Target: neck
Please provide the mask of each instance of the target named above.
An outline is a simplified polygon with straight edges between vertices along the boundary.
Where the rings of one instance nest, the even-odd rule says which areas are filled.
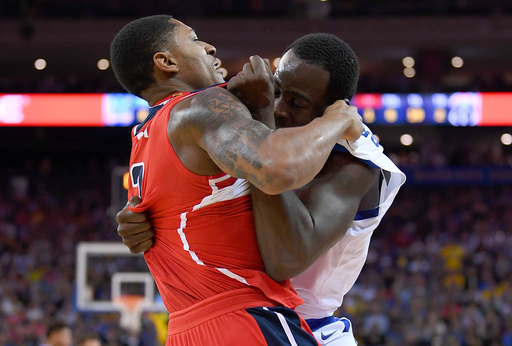
[[[159,101],[175,93],[192,91],[195,89],[190,86],[182,82],[177,80],[173,81],[169,81],[169,83],[151,86],[143,92],[140,96],[148,102],[149,106],[153,106]]]

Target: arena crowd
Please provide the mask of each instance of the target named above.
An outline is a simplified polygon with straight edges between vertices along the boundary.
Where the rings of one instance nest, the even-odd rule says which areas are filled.
[[[392,207],[374,234],[367,262],[356,284],[346,297],[339,313],[351,317],[359,345],[512,345],[512,220],[512,186],[508,184],[474,186],[460,185],[417,185],[406,182]],[[17,155],[15,149],[9,150],[7,167],[0,171],[0,269],[2,276],[0,283],[0,345],[38,345],[43,340],[47,324],[55,319],[69,322],[77,336],[93,332],[107,345],[131,345],[129,333],[119,328],[119,313],[84,313],[76,309],[74,288],[75,280],[76,246],[79,241],[120,241],[110,207],[110,175],[113,168],[123,164],[127,158],[117,153],[128,152],[127,146],[119,145],[116,149],[100,151],[101,145],[88,144],[94,150],[79,152],[73,142],[67,141],[67,149],[48,148],[44,155],[34,149],[25,148],[24,155]],[[455,155],[434,161],[439,165],[449,168],[458,163],[466,167],[507,167],[511,165],[510,154],[503,153],[490,163],[486,154],[468,161]],[[389,153],[402,169],[432,166],[427,156],[412,152]],[[97,141],[109,131],[115,134],[111,141],[128,134],[129,130],[99,129],[81,129],[82,137]],[[156,329],[151,319],[145,315],[141,345],[157,345]],[[65,129],[46,129],[46,134],[55,137]]]

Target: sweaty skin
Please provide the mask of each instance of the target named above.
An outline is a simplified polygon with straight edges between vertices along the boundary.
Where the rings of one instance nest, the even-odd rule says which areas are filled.
[[[253,201],[253,213],[257,231],[259,248],[265,264],[267,274],[278,281],[295,277],[316,261],[323,253],[340,240],[352,222],[357,211],[371,209],[378,205],[379,170],[368,166],[348,153],[332,152],[319,174],[307,185],[292,192],[288,191],[276,196],[270,196],[255,188],[251,190]],[[321,114],[332,101],[328,96],[327,89],[330,76],[326,70],[319,66],[309,64],[298,58],[291,49],[281,59],[275,73],[275,91],[274,114],[277,127],[296,127],[309,123]]]
[[[294,277],[309,266],[344,235],[359,208],[370,209],[378,203],[378,170],[370,167],[346,153],[329,153],[328,161],[311,183],[294,192],[289,191],[276,196],[267,195],[258,188],[252,188],[253,210],[260,250],[268,274],[275,280],[280,281]],[[267,100],[262,100],[261,94],[249,91],[257,89],[261,82],[261,76],[268,74],[268,70],[259,68],[250,62],[245,65],[243,71],[229,81],[228,88],[245,103],[253,105],[253,113],[258,112],[258,117],[270,127],[274,126],[274,119],[280,130],[294,129],[317,120],[326,108],[346,106],[345,102],[339,101],[332,106],[326,91],[329,73],[322,68],[305,63],[289,51],[282,58],[275,75],[275,100],[271,92],[266,94]],[[151,225],[139,214],[136,219],[143,220],[138,228],[133,213],[124,208],[118,215],[118,232],[132,253],[147,251],[154,243]],[[291,141],[296,138],[290,136],[287,140]],[[257,104],[264,105],[257,110]],[[133,205],[139,201],[132,200]],[[268,104],[275,105],[271,109]]]
[[[341,102],[327,109],[322,116],[303,127],[292,129],[281,129],[276,131],[253,119],[249,110],[230,92],[221,88],[210,88],[180,102],[172,108],[167,129],[168,138],[183,165],[192,172],[201,175],[212,175],[223,172],[238,178],[243,178],[269,194],[276,194],[303,186],[317,174],[329,156],[330,150],[341,137],[350,140],[358,139],[363,131],[361,118],[354,107],[350,107]],[[170,19],[176,26],[176,33],[172,38],[175,43],[171,48],[157,52],[153,57],[155,83],[141,93],[151,106],[173,93],[191,91],[223,82],[222,76],[217,69],[218,63],[215,46],[199,40],[193,29],[179,21]],[[253,56],[247,69],[247,73],[256,71],[266,81],[260,85],[269,90],[259,90],[263,94],[268,94],[271,89],[273,82],[268,72],[269,68],[261,57]]]
[[[151,109],[145,122],[134,129],[130,162],[130,179],[129,196],[138,195],[144,200],[133,211],[147,211],[156,228],[156,246],[144,255],[170,315],[167,343],[220,344],[242,341],[251,344],[268,342],[266,330],[273,329],[273,334],[298,343],[317,344],[308,325],[293,309],[303,302],[288,281],[278,283],[265,274],[257,242],[249,194],[249,183],[270,196],[299,188],[311,181],[320,172],[336,143],[341,140],[356,140],[363,134],[364,126],[356,108],[340,100],[323,109],[323,113],[301,126],[276,129],[254,119],[252,114],[267,113],[272,103],[248,102],[250,110],[231,92],[214,85],[222,80],[213,46],[199,40],[191,28],[167,16],[150,16],[131,23],[113,40],[113,68],[126,87],[156,107]],[[262,76],[260,95],[271,95],[273,81],[265,61],[255,55],[244,70],[244,75],[257,74]],[[226,325],[232,325],[233,333],[214,336],[210,331]],[[236,334],[237,324],[250,327],[244,335]],[[135,45],[145,63],[132,59]],[[281,311],[279,320],[286,319],[286,324],[277,322],[273,309]],[[266,326],[254,323],[255,314],[266,321]],[[220,300],[225,302],[222,307],[210,308]],[[154,44],[141,44],[147,40],[154,40]],[[241,233],[244,238],[243,244],[239,241]]]

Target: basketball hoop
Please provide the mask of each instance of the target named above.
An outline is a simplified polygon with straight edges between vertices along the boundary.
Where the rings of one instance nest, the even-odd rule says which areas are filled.
[[[119,323],[121,327],[133,333],[137,334],[141,331],[142,325],[141,317],[143,310],[145,306],[145,297],[142,295],[121,295],[123,296],[114,297],[113,300],[114,305],[118,307],[120,314],[120,319]]]

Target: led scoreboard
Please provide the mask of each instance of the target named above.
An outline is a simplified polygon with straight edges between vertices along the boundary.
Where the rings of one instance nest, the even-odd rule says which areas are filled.
[[[366,124],[391,125],[405,125],[410,124],[460,126],[512,126],[512,93],[496,93],[456,92],[458,93],[406,94],[391,94],[361,93],[354,96],[351,104],[356,105]],[[148,107],[146,101],[130,94],[0,94],[0,126],[130,126],[142,122],[147,115]]]
[[[512,93],[482,93],[461,92],[449,94],[438,93],[428,94],[355,94],[352,104],[358,108],[366,124],[392,125],[418,124],[429,125],[474,126],[506,126],[512,124]]]

